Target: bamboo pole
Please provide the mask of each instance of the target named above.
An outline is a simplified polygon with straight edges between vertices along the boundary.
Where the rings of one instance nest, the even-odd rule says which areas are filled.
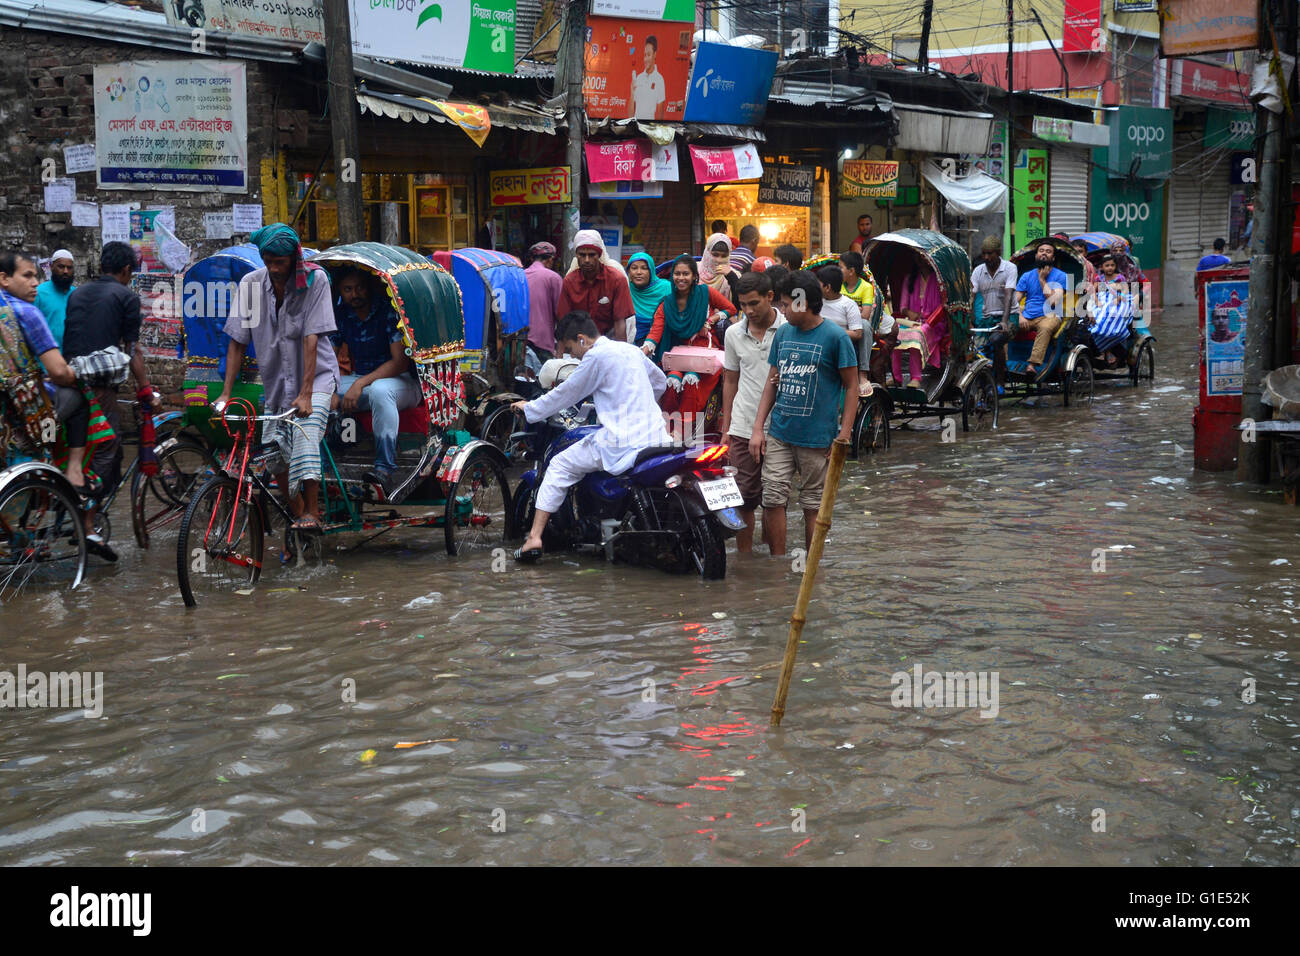
[[[778,687],[771,713],[771,727],[779,727],[785,711],[785,707],[800,640],[827,534],[830,528],[833,509],[849,444],[848,442],[837,438],[832,445],[831,458],[800,588],[791,620]]]

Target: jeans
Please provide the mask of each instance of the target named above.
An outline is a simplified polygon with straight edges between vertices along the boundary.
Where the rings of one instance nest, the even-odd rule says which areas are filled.
[[[357,404],[359,410],[372,412],[372,426],[376,447],[375,467],[389,473],[396,467],[396,450],[400,410],[413,407],[421,400],[421,393],[418,383],[410,375],[402,374],[397,376],[375,380],[363,389]],[[341,379],[339,393],[341,398],[362,375],[343,375]]]

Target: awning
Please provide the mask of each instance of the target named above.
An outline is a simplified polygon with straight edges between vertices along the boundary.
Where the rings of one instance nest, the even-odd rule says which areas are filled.
[[[1005,210],[1008,187],[1003,183],[977,170],[964,177],[953,177],[929,159],[921,165],[921,173],[944,197],[959,214],[970,216]]]
[[[664,133],[669,132],[688,141],[707,136],[746,140],[753,142],[766,142],[766,135],[757,127],[727,124],[662,122],[639,121],[634,119],[587,119],[587,133],[609,132],[619,136],[643,136],[661,145],[673,141],[671,136],[665,137]]]
[[[427,123],[431,120],[441,123],[450,123],[450,119],[431,102],[397,94],[386,94],[367,91],[358,93],[356,98],[363,114],[370,113],[409,122]],[[493,127],[501,127],[555,135],[558,130],[553,118],[540,110],[517,105],[507,107],[488,104],[486,108]]]
[[[992,136],[994,114],[943,109],[912,104],[895,104],[894,109],[900,123],[896,146],[902,149],[943,154],[984,154],[988,152]]]

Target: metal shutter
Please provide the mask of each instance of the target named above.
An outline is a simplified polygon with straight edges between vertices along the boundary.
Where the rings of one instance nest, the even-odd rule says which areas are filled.
[[[1174,137],[1173,170],[1169,185],[1168,258],[1185,258],[1200,254],[1200,225],[1203,184],[1202,149],[1204,131],[1203,127],[1176,132]],[[1226,204],[1225,200],[1223,214],[1226,219]]]
[[[1217,238],[1229,239],[1229,210],[1231,190],[1229,152],[1224,149],[1218,156],[1208,155],[1204,161],[1204,174],[1201,191],[1201,208],[1199,218],[1199,240],[1200,250],[1205,253],[1212,251],[1213,241]]]
[[[1062,231],[1070,236],[1088,231],[1088,185],[1090,168],[1088,152],[1080,149],[1052,148],[1049,164],[1049,220],[1048,231],[1051,235]]]

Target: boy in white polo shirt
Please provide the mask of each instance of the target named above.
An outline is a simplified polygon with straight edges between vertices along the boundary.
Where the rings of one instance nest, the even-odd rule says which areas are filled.
[[[737,480],[744,502],[740,513],[747,527],[737,533],[737,548],[740,553],[752,552],[756,510],[761,500],[761,460],[754,460],[749,451],[749,441],[762,392],[770,371],[768,354],[776,329],[785,323],[784,317],[774,306],[774,291],[769,277],[763,272],[743,273],[737,283],[737,298],[744,317],[726,329],[721,430],[729,445],[730,462],[737,468]]]

